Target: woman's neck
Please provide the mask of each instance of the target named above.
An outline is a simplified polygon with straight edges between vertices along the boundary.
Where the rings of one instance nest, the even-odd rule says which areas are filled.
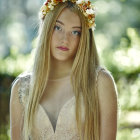
[[[53,79],[51,80],[55,79],[59,79],[67,77],[72,74],[71,73],[71,72],[73,61],[58,61],[55,60],[51,61],[50,73],[49,78],[49,79]]]

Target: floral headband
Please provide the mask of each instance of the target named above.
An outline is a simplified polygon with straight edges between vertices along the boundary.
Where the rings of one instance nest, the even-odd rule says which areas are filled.
[[[49,11],[54,9],[54,8],[58,3],[63,2],[69,1],[76,4],[80,10],[84,15],[87,19],[87,24],[89,28],[92,28],[92,30],[95,30],[96,25],[95,22],[95,15],[96,9],[94,5],[93,6],[89,0],[48,0],[45,2],[44,3],[40,10],[41,10],[41,18],[44,18]]]

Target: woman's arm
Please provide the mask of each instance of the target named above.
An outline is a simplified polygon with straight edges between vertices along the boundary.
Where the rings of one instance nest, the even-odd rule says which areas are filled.
[[[103,70],[99,72],[98,81],[98,94],[99,98],[100,112],[100,140],[116,140],[117,128],[117,91],[115,83],[112,76],[107,72],[104,70]]]
[[[22,139],[21,135],[21,131],[23,120],[23,107],[21,103],[19,101],[18,89],[19,85],[19,79],[17,79],[14,83],[11,90],[10,105],[10,126],[11,136],[11,140],[20,140]]]

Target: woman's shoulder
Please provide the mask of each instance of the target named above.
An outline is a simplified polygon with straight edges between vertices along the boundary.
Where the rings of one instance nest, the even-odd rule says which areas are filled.
[[[100,119],[102,131],[101,132],[101,137],[104,136],[105,136],[106,132],[111,132],[109,131],[113,130],[113,134],[111,134],[115,136],[116,131],[117,127],[117,112],[118,108],[117,93],[118,95],[116,85],[114,81],[114,79],[111,73],[111,72],[106,69],[102,69],[101,71],[100,69],[98,76],[97,89],[98,97],[100,113]],[[106,137],[110,137],[110,133],[106,135]],[[107,128],[104,126],[108,126]]]
[[[29,86],[30,81],[31,77],[31,72],[24,72],[20,74],[19,74],[12,83],[11,86],[12,84],[12,88],[17,88],[22,85],[22,86],[26,87]]]
[[[23,104],[26,102],[29,92],[30,81],[31,77],[31,72],[26,72],[22,73],[16,77],[16,78],[12,83],[12,91],[15,91],[11,94],[17,94],[18,98],[19,98],[19,102]]]
[[[105,68],[101,68],[101,66],[98,71],[97,84],[98,95],[101,100],[101,101],[105,101],[105,98],[107,103],[108,101],[112,100],[112,101],[117,99],[117,90],[116,86],[115,81],[110,71]]]
[[[107,82],[108,85],[109,83],[110,82],[114,82],[114,79],[111,73],[107,68],[99,66],[99,67],[96,68],[96,76],[97,80],[96,78],[97,82],[103,83],[101,82]]]

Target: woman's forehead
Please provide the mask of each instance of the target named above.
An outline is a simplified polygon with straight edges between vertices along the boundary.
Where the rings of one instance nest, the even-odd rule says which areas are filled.
[[[64,8],[66,9],[63,9],[58,18],[57,21],[59,21],[63,24],[66,25],[77,26],[81,26],[80,16],[79,18],[78,14],[75,13],[68,8]]]

